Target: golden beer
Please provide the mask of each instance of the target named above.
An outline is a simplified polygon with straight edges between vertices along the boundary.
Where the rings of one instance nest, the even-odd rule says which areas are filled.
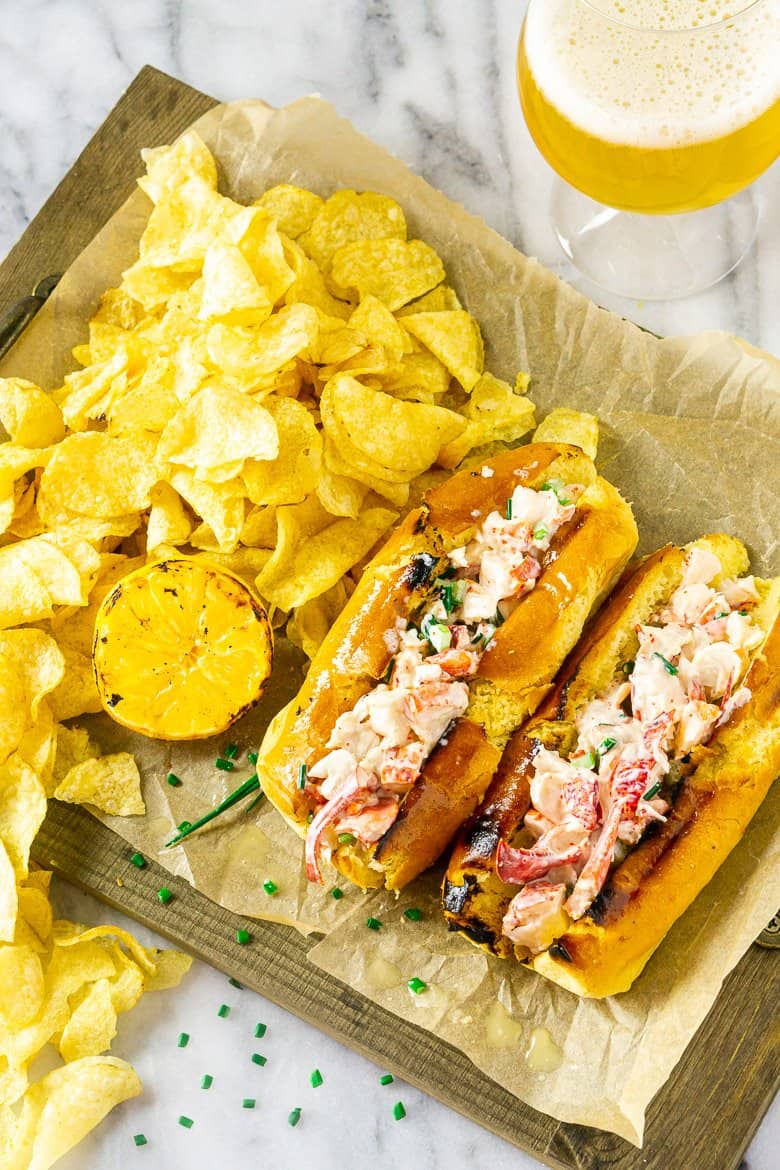
[[[705,4],[678,0],[531,0],[518,49],[518,82],[525,119],[536,144],[549,163],[567,182],[597,201],[614,208],[643,213],[672,213],[696,210],[720,202],[751,184],[780,154],[780,0],[758,0],[750,5],[711,0]]]

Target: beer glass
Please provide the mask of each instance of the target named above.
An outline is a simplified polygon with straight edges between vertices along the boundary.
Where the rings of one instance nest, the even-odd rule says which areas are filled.
[[[553,227],[564,251],[583,274],[608,290],[636,298],[667,299],[687,295],[717,282],[735,267],[752,243],[758,223],[757,201],[749,186],[780,154],[780,0],[530,0],[518,48],[518,84],[525,120],[540,151],[565,182],[557,182],[553,198]]]

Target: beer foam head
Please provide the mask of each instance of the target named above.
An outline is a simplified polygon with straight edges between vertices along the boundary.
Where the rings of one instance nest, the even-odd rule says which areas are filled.
[[[731,134],[766,111],[780,97],[780,72],[776,66],[780,36],[780,0],[760,0],[749,7],[739,0],[631,0],[532,0],[527,16],[524,35],[525,53],[534,79],[547,100],[583,131],[601,139],[649,148],[687,145]]]

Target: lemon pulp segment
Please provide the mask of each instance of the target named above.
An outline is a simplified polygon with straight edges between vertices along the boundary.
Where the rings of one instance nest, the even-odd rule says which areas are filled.
[[[96,619],[93,653],[94,670],[102,704],[115,721],[151,737],[170,740],[205,738],[222,732],[260,698],[272,665],[272,635],[265,610],[244,583],[223,570],[202,561],[182,558],[145,566],[120,581],[103,602]]]

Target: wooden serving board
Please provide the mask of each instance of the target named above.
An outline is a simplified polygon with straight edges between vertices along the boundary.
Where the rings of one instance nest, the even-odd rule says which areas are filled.
[[[234,931],[245,923],[150,862],[141,872],[130,865],[127,844],[81,809],[52,802],[34,849],[36,860],[387,1068],[551,1166],[575,1170],[735,1170],[780,1081],[780,1057],[773,1011],[780,991],[780,966],[772,952],[753,946],[727,980],[716,1003],[669,1080],[650,1106],[644,1150],[640,1151],[614,1135],[559,1122],[528,1107],[476,1069],[464,1055],[427,1032],[396,1017],[307,962],[310,943],[291,928],[252,922],[252,946],[237,945]],[[62,272],[127,197],[141,168],[140,147],[166,143],[215,103],[213,99],[148,66],[141,71],[0,268],[0,314],[51,273]],[[178,895],[175,917],[160,906],[154,894],[164,880]]]

